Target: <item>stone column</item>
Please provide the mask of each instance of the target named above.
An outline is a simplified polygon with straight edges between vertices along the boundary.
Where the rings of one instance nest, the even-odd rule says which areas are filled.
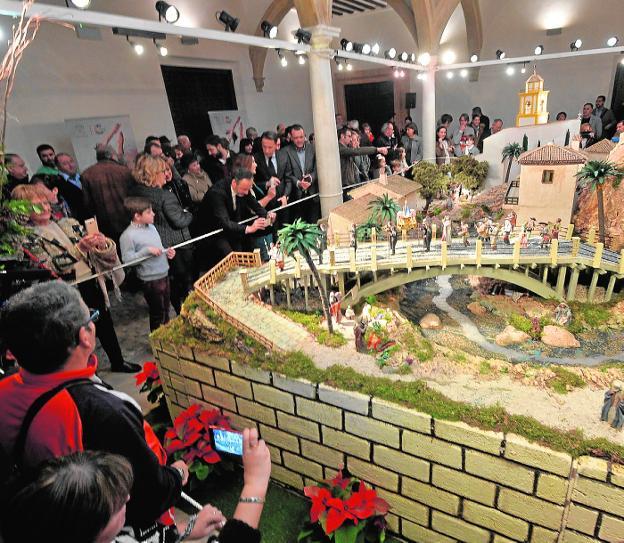
[[[424,160],[435,162],[436,120],[435,89],[436,65],[436,57],[432,57],[427,72],[421,72],[426,76],[422,82],[423,95],[422,106],[422,127],[423,149],[423,156]]]
[[[323,25],[318,25],[308,29],[312,32],[311,49],[309,55],[309,66],[315,145],[321,209],[323,217],[328,217],[331,210],[343,202],[340,163],[338,150],[337,131],[335,120],[335,109],[331,68],[331,58],[333,51],[330,47],[332,39],[339,36],[339,29]]]

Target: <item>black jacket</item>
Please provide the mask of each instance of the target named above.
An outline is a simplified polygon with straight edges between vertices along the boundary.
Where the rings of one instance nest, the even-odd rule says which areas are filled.
[[[211,180],[215,183],[226,178],[226,169],[225,164],[221,163],[219,159],[208,154],[200,163],[202,168],[209,176]]]
[[[254,157],[257,164],[257,168],[255,176],[255,182],[263,191],[267,190],[266,184],[273,175],[280,180],[280,184],[276,188],[276,197],[267,205],[268,209],[273,209],[280,206],[278,199],[284,196],[290,197],[292,190],[292,185],[289,161],[283,149],[276,153],[277,172],[273,173],[267,164],[266,158],[262,152],[254,154]]]
[[[64,178],[63,176],[59,175],[55,184],[57,186],[59,194],[67,203],[70,209],[73,218],[81,222],[91,217],[84,204],[84,197],[83,190]]]
[[[302,171],[297,151],[294,145],[287,145],[282,151],[288,162],[288,175],[291,186],[291,200],[297,200],[301,198],[318,192],[318,176],[316,168],[316,158],[314,144],[306,143],[305,149],[304,166],[304,170]],[[305,193],[299,188],[297,184],[307,173],[311,176],[311,185]]]

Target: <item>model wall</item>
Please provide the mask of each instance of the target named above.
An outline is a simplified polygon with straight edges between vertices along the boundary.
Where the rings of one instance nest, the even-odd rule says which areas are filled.
[[[373,484],[392,507],[389,521],[391,529],[411,541],[422,543],[451,543],[457,540],[473,543],[508,543],[512,542],[567,543],[615,542],[624,537],[624,469],[590,457],[573,460],[570,456],[535,445],[518,436],[479,430],[465,424],[433,419],[427,415],[371,397],[289,378],[186,347],[179,347],[153,342],[170,413],[174,416],[194,402],[216,407],[229,416],[235,428],[257,427],[270,448],[273,462],[272,478],[296,489],[333,476],[339,466],[344,465],[353,474]]]

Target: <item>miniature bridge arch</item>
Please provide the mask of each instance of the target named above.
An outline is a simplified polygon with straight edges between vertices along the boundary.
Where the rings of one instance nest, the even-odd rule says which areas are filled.
[[[353,305],[362,299],[412,282],[444,275],[472,275],[494,279],[513,284],[526,289],[543,298],[562,301],[563,299],[550,285],[541,281],[522,272],[490,266],[450,266],[445,268],[437,267],[415,269],[408,273],[406,272],[396,273],[352,289],[346,294],[344,303]]]

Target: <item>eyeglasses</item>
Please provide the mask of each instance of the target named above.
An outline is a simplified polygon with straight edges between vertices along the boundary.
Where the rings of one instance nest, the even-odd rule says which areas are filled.
[[[88,326],[92,321],[93,323],[97,322],[100,316],[100,311],[96,309],[89,308],[89,312],[90,316],[89,317],[84,323],[80,325],[77,332],[76,331],[76,336],[77,344],[80,342],[79,335],[80,330],[85,327],[89,327]]]

